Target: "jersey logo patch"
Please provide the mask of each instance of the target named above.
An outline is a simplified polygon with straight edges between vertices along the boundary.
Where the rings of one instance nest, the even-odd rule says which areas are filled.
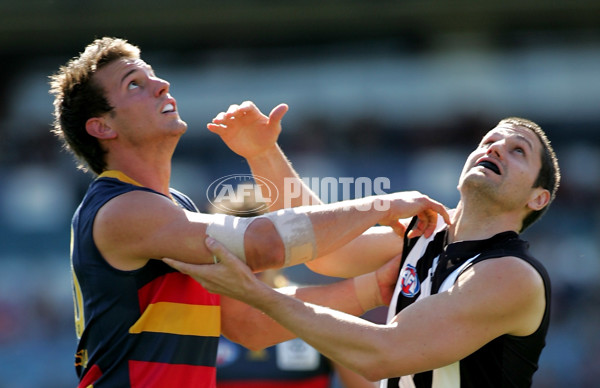
[[[409,264],[408,264],[402,273],[400,277],[401,285],[401,293],[405,296],[411,298],[415,296],[420,290],[420,284],[415,267]]]

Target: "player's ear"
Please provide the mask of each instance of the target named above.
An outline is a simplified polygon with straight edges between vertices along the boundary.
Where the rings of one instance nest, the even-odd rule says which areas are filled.
[[[547,206],[550,200],[550,192],[546,189],[539,187],[534,189],[531,196],[529,201],[528,201],[527,205],[531,210],[536,211],[540,210]]]
[[[103,117],[92,117],[86,121],[86,130],[88,134],[99,139],[111,139],[116,138],[117,134],[110,126]]]

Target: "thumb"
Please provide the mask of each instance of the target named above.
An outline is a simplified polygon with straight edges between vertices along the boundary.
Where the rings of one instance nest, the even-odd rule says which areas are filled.
[[[207,236],[205,240],[205,244],[208,249],[212,254],[215,259],[215,262],[226,262],[233,259],[238,258],[225,248],[225,246],[215,239],[213,237]]]
[[[394,233],[401,237],[403,237],[406,231],[406,226],[399,220],[395,220],[388,224],[388,226],[389,226],[393,229]]]
[[[289,108],[287,104],[280,104],[274,108],[273,109],[270,113],[269,116],[269,122],[272,123],[279,123],[283,118],[283,117],[287,112]]]

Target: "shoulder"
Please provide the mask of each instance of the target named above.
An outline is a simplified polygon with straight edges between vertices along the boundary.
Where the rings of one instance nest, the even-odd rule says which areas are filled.
[[[179,208],[167,198],[159,194],[143,190],[133,190],[121,194],[112,198],[105,203],[98,213],[98,220],[117,220],[126,221],[130,219],[135,219],[149,215],[157,216],[166,211],[172,211]]]
[[[535,331],[541,321],[546,306],[544,281],[538,270],[525,260],[512,256],[506,256],[482,261],[470,267],[461,274],[453,288],[467,295],[477,305],[484,307],[488,311],[498,315],[499,319],[505,316],[510,317],[507,321],[507,334],[522,335],[528,335]]]
[[[119,195],[106,202],[98,211],[93,223],[93,238],[98,248],[108,262],[117,268],[124,269],[134,269],[138,268],[147,261],[147,257],[153,257],[152,247],[159,239],[160,234],[171,226],[188,222],[186,212],[166,197],[150,191],[140,190],[134,190]]]
[[[465,270],[460,276],[457,283],[464,282],[473,282],[494,285],[516,285],[523,286],[524,290],[529,289],[536,289],[544,286],[542,277],[536,268],[527,261],[521,258],[513,256],[505,256],[485,260],[478,262]]]

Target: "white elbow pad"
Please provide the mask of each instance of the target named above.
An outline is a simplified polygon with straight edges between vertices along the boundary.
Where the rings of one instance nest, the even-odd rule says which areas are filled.
[[[206,234],[212,237],[224,245],[231,252],[244,262],[246,262],[244,243],[244,238],[245,232],[248,226],[256,218],[250,218],[238,217],[222,214],[215,214],[211,216],[211,221],[206,230]]]
[[[309,261],[314,259],[316,255],[316,244],[313,227],[312,223],[308,215],[293,208],[288,208],[264,215],[263,218],[268,218],[274,225],[283,242],[285,249],[285,256],[284,267],[286,267]]]

